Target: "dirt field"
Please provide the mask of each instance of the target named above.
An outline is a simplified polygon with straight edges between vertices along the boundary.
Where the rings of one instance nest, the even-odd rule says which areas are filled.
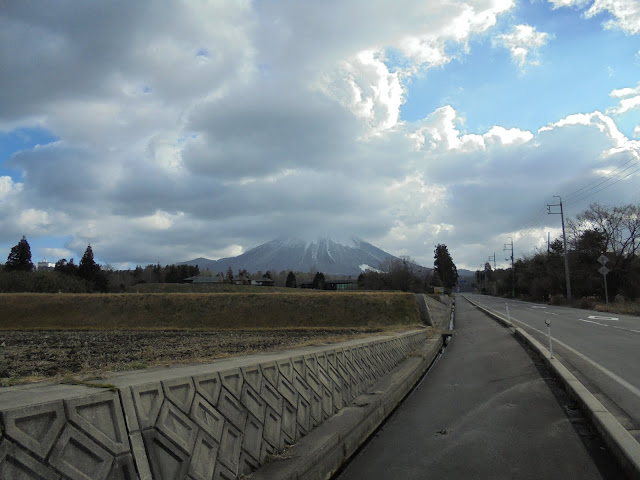
[[[0,352],[0,386],[36,381],[46,378],[59,380],[70,375],[80,379],[96,376],[105,371],[138,369],[158,365],[207,362],[216,358],[270,351],[312,344],[332,343],[357,337],[382,333],[383,329],[287,329],[262,331],[251,330],[217,331],[122,331],[0,331],[0,344],[4,343],[4,360]]]

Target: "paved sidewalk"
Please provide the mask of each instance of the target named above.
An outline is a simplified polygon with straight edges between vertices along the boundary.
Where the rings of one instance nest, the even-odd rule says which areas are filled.
[[[405,480],[431,478],[452,479],[619,479],[624,477],[582,416],[550,377],[542,362],[533,359],[508,330],[478,311],[460,297],[456,306],[456,333],[445,353],[426,378],[378,433],[337,478],[341,480],[360,479],[401,479]]]

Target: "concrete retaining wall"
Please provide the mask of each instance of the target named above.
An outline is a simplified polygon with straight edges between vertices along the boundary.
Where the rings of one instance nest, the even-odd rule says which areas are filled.
[[[226,360],[210,364],[124,374],[108,380],[114,386],[111,390],[77,386],[13,387],[0,392],[0,478],[5,479],[183,479],[231,479],[250,472],[335,414],[427,341],[427,333],[422,330],[391,336]]]

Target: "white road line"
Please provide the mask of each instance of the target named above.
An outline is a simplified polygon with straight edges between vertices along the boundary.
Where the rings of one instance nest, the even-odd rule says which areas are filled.
[[[544,313],[545,314],[558,316],[559,314],[557,313],[546,311],[542,313]]]
[[[588,316],[589,319],[599,320],[618,321],[619,321],[619,318],[615,317],[597,316]]]
[[[639,389],[614,373],[597,363],[588,357],[552,336],[553,341],[562,346],[608,376],[635,395],[640,398],[640,389]],[[512,318],[511,320],[531,329],[546,337],[547,333],[539,330],[521,321]]]
[[[592,320],[578,319],[580,321],[584,322],[598,325],[602,326],[609,327],[609,325],[593,321]]]

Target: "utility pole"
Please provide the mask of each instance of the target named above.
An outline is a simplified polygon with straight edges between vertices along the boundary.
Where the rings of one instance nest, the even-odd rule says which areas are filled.
[[[506,237],[511,239],[511,240],[510,244],[504,244],[503,252],[504,251],[509,251],[510,249],[510,255],[512,275],[512,297],[515,297],[515,282],[514,259],[514,254],[513,241],[512,237]],[[505,260],[509,261],[509,258],[505,258]]]
[[[496,258],[495,251],[493,255],[494,256],[490,256],[489,255],[488,260],[490,263],[492,259],[493,261],[493,266],[494,272],[496,269]]]
[[[566,280],[567,299],[570,303],[572,299],[571,289],[568,256],[567,244],[566,239],[564,219],[563,210],[563,205],[560,196],[553,196],[559,199],[559,204],[547,204],[548,214],[558,214],[561,216],[562,228],[564,251],[565,274]],[[559,207],[561,211],[557,212],[552,212],[550,207]]]

